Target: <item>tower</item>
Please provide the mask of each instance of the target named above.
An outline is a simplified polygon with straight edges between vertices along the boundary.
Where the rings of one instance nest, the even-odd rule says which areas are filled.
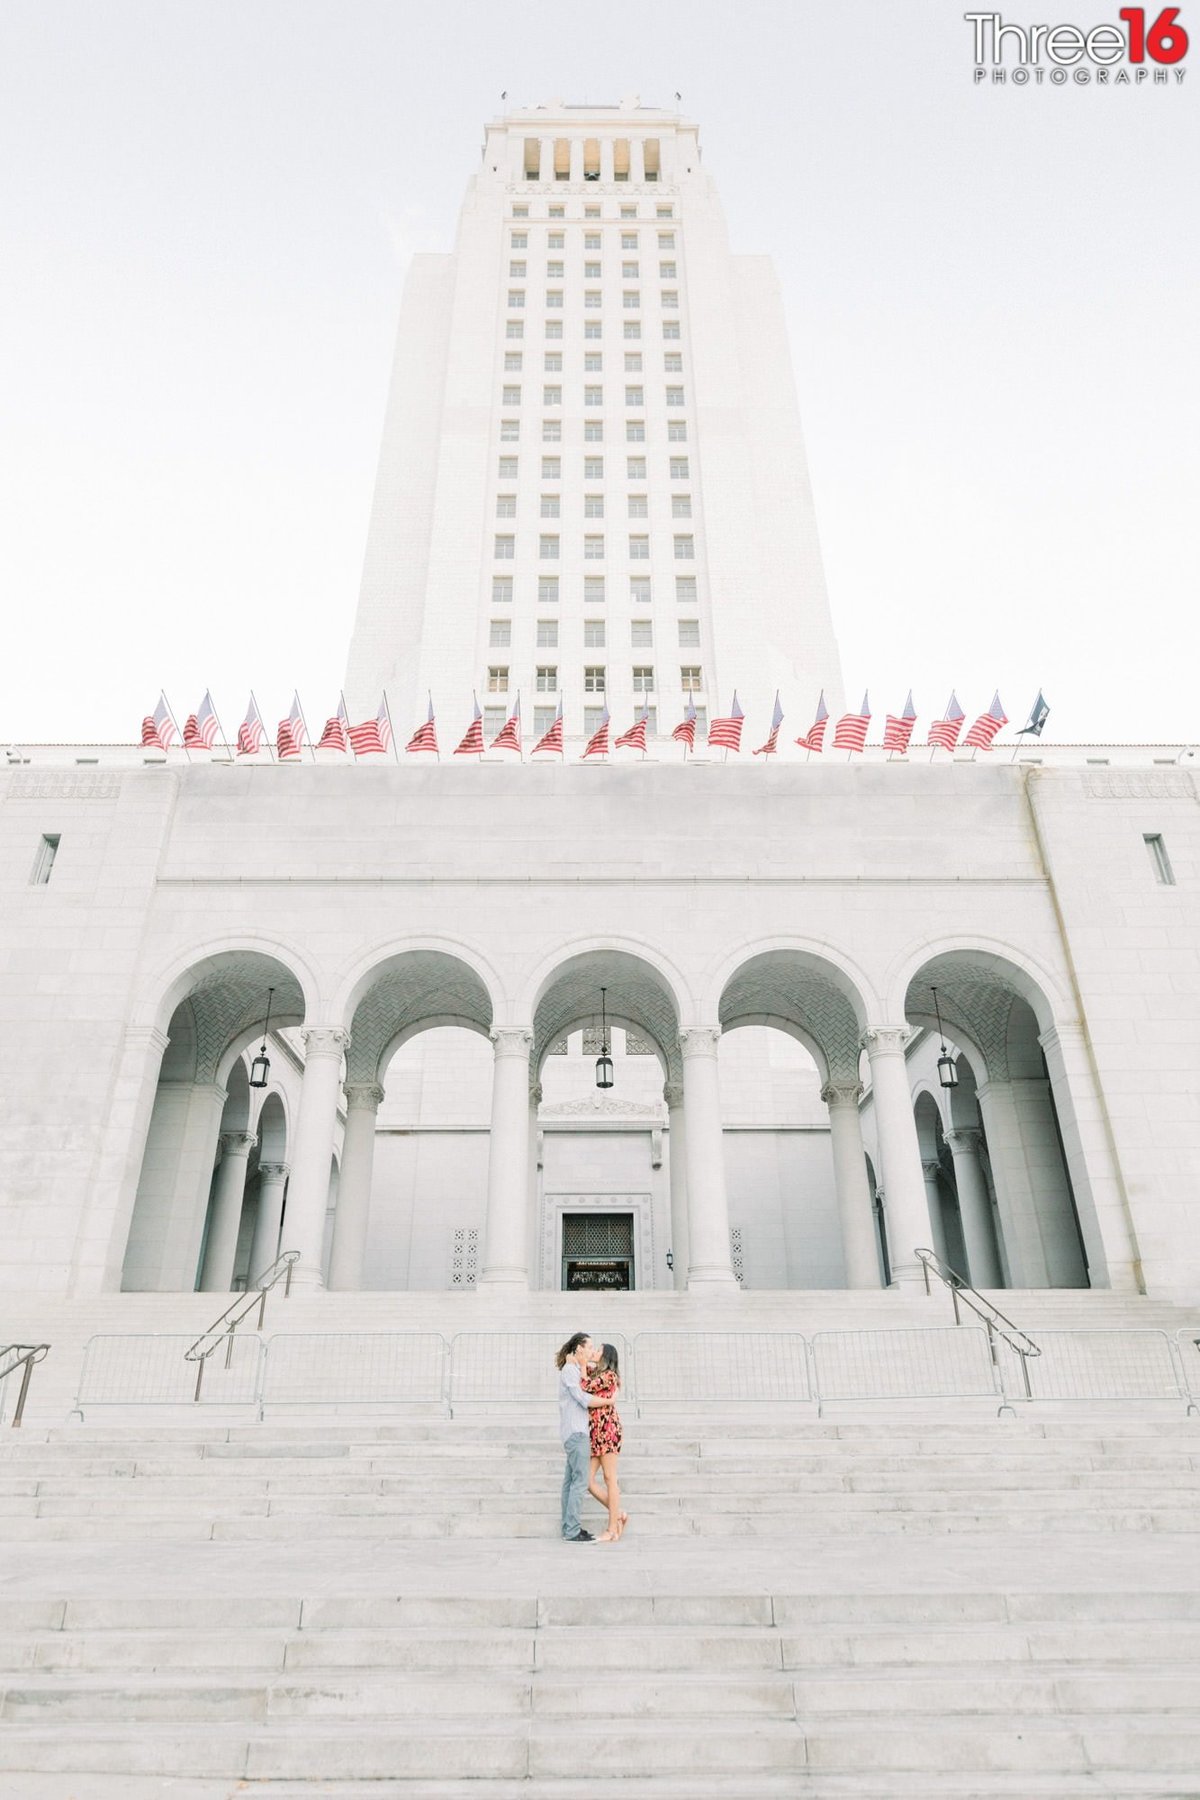
[[[832,711],[841,703],[840,681],[778,284],[767,257],[732,255],[717,192],[702,166],[696,125],[632,99],[610,106],[550,104],[511,113],[487,126],[480,169],[469,185],[452,254],[415,256],[406,283],[346,689],[352,713],[370,715],[386,687],[398,731],[407,732],[430,688],[448,725],[477,689],[489,738],[521,697],[525,738],[548,727],[561,698],[568,739],[589,733],[607,702],[618,727],[649,706],[651,734],[667,735],[691,698],[703,723],[738,697],[765,718],[778,687],[797,716],[808,716],[822,687]]]

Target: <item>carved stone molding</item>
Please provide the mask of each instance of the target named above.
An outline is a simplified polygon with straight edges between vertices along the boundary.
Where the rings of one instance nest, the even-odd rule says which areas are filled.
[[[259,1163],[259,1176],[263,1182],[279,1182],[285,1180],[289,1173],[289,1164],[282,1162]]]
[[[721,1026],[695,1026],[681,1028],[678,1034],[681,1050],[685,1061],[695,1057],[716,1058],[722,1033]]]
[[[682,1083],[670,1082],[663,1087],[663,1099],[669,1110],[673,1110],[682,1107],[684,1103],[684,1089]]]
[[[494,1048],[495,1058],[521,1058],[528,1060],[533,1038],[533,1032],[527,1027],[501,1027],[491,1029],[490,1035]]]
[[[40,771],[14,775],[7,789],[7,797],[12,799],[56,800],[106,800],[119,798],[120,792],[119,778],[112,774],[85,776]]]
[[[305,1047],[306,1059],[319,1058],[340,1058],[350,1044],[350,1033],[343,1028],[327,1027],[302,1028],[300,1035]]]
[[[837,1106],[858,1110],[858,1103],[864,1091],[862,1083],[856,1079],[852,1081],[829,1081],[822,1087],[820,1096],[823,1102],[830,1108]]]
[[[977,1156],[983,1143],[982,1132],[976,1128],[954,1128],[944,1133],[945,1140],[953,1152],[960,1154],[973,1153]]]
[[[222,1132],[218,1138],[223,1157],[233,1155],[248,1157],[250,1151],[258,1141],[255,1134],[247,1132]]]
[[[1086,790],[1090,797],[1100,799],[1124,800],[1194,799],[1196,795],[1195,780],[1190,772],[1181,768],[1148,770],[1089,770],[1086,776]]]
[[[922,1168],[924,1176],[927,1182],[935,1182],[941,1173],[940,1161],[936,1158],[922,1159]]]
[[[908,1025],[896,1026],[870,1026],[862,1033],[862,1043],[869,1057],[873,1055],[903,1055],[912,1037],[912,1029]]]
[[[616,1118],[661,1123],[662,1109],[658,1105],[628,1102],[598,1093],[578,1099],[553,1103],[542,1108],[542,1120],[590,1118]]]
[[[377,1083],[345,1083],[343,1087],[347,1104],[347,1110],[360,1110],[377,1111],[385,1098],[385,1089]]]

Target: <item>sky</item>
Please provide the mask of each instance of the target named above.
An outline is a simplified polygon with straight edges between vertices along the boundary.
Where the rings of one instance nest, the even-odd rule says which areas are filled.
[[[253,686],[272,725],[298,686],[311,723],[334,708],[353,620],[404,271],[414,251],[449,249],[486,117],[547,98],[672,104],[696,120],[737,251],[771,254],[782,282],[834,617],[850,700],[868,686],[876,715],[899,708],[910,685],[923,717],[938,716],[952,685],[968,713],[985,708],[997,686],[1015,727],[1040,685],[1051,703],[1048,742],[1197,740],[1200,431],[1200,11],[1183,81],[1137,88],[974,84],[971,29],[957,0],[644,0],[584,10],[526,0],[237,0],[4,0],[0,24],[0,742],[134,741],[162,686],[182,719],[209,686],[231,732]],[[1013,1],[1002,16],[1017,23],[1116,21],[1117,0]]]

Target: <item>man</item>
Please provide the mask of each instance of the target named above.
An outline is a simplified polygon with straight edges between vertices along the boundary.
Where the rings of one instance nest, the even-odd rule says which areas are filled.
[[[566,1459],[562,1493],[562,1535],[565,1541],[591,1543],[595,1537],[581,1526],[581,1506],[588,1482],[590,1458],[589,1408],[610,1403],[607,1397],[587,1394],[582,1387],[583,1371],[595,1356],[594,1346],[588,1334],[577,1331],[557,1353],[556,1362],[560,1372],[558,1390],[561,1436]]]

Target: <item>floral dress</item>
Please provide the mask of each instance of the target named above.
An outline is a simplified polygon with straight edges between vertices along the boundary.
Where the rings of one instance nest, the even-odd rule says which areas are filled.
[[[590,1451],[593,1457],[619,1452],[622,1445],[622,1427],[616,1408],[613,1404],[589,1409]],[[582,1386],[589,1394],[610,1396],[615,1400],[619,1384],[616,1376],[609,1370],[583,1377]]]

